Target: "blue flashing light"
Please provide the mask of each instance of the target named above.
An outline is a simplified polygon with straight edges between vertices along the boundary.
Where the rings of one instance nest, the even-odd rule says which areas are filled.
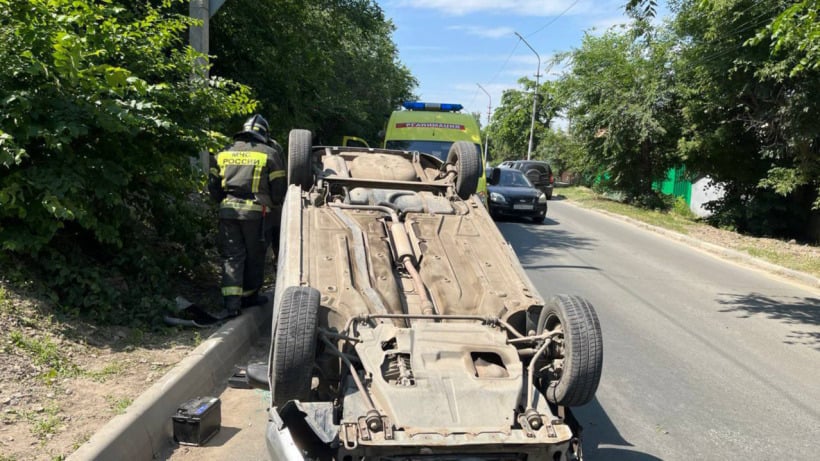
[[[441,112],[459,111],[463,109],[462,104],[446,103],[429,103],[417,101],[406,101],[402,103],[403,107],[409,110],[432,111],[443,111]]]

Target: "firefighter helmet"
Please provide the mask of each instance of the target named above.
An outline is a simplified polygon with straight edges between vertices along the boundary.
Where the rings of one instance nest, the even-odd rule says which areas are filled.
[[[269,134],[269,126],[267,121],[260,114],[256,114],[246,120],[241,131],[234,136],[236,138],[242,136],[247,135],[263,143],[267,143],[269,139],[268,132]]]

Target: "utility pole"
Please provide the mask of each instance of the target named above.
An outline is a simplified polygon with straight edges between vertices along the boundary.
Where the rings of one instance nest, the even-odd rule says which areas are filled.
[[[210,19],[225,2],[227,0],[191,0],[189,4],[189,16],[200,21],[203,25],[191,27],[189,33],[189,42],[191,47],[195,50],[207,56],[209,55],[209,23]],[[199,68],[196,72],[200,74],[206,81],[209,77],[209,70],[207,58],[200,58],[198,64]],[[209,169],[209,155],[206,150],[200,153],[200,163],[203,171],[207,176]],[[194,74],[193,78],[199,77]]]
[[[484,157],[485,169],[489,161],[489,153],[488,149],[489,135],[489,128],[491,121],[491,110],[492,102],[490,94],[479,84],[477,82],[477,86],[488,96],[489,100],[487,116],[487,125],[485,139]]]
[[[536,75],[535,73],[536,81],[534,95],[533,108],[531,120],[531,124],[527,155],[527,160],[530,160],[533,146],[533,138],[535,118],[537,105],[540,71],[540,56],[524,38],[518,32],[514,32],[516,36],[518,36],[520,40],[524,42],[529,49],[534,52],[538,60],[538,65]]]

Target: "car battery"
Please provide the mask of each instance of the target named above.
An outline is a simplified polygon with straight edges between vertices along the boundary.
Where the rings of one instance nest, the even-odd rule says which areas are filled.
[[[177,409],[176,414],[172,417],[174,441],[182,445],[191,445],[198,446],[204,444],[220,430],[221,422],[221,400],[216,397],[198,397],[184,403]]]

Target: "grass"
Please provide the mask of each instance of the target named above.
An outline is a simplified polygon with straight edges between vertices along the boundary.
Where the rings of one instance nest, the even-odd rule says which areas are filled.
[[[125,371],[126,367],[124,363],[120,361],[116,361],[108,364],[100,370],[88,371],[83,374],[97,382],[103,383],[113,376],[116,376]]]
[[[584,207],[602,210],[632,218],[656,226],[699,238],[704,238],[704,232],[700,231],[706,225],[699,222],[681,199],[668,213],[644,209],[606,198],[585,187],[570,187],[557,190],[561,195]],[[771,239],[762,239],[740,235],[724,228],[722,231],[734,234],[732,238],[713,243],[729,247],[774,264],[820,277],[820,259],[812,248],[806,251],[798,246],[791,245]]]
[[[676,206],[671,212],[662,212],[638,208],[634,206],[608,199],[585,187],[560,188],[560,194],[565,197],[586,207],[600,209],[639,220],[646,223],[672,230],[684,234],[689,234],[690,228],[696,224],[694,216],[689,210]]]
[[[55,343],[49,338],[28,337],[20,330],[10,332],[9,336],[13,345],[28,354],[36,365],[42,366],[47,368],[43,375],[47,381],[51,381],[59,377],[67,377],[76,376],[79,372],[79,368],[71,362],[69,358],[62,354]]]
[[[791,254],[766,248],[762,248],[757,246],[743,246],[736,248],[760,259],[795,270],[811,274],[820,278],[820,259],[811,255],[799,254]]]
[[[126,397],[122,397],[106,396],[106,400],[108,403],[110,408],[118,415],[123,414],[133,401],[133,399]]]
[[[31,431],[36,437],[42,441],[48,438],[48,436],[56,434],[61,421],[58,415],[60,409],[55,403],[44,408],[42,412],[26,412],[24,416],[31,425]]]

